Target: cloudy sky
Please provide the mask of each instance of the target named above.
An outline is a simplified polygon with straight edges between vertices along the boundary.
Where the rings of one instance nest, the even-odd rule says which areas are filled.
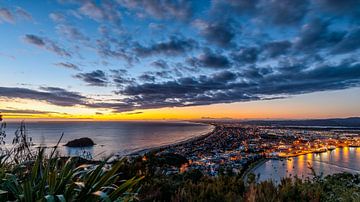
[[[0,110],[6,118],[35,118],[152,119],[175,118],[184,119],[213,118],[310,118],[360,116],[360,0],[214,0],[210,1],[160,0],[119,0],[115,1],[69,0],[42,0],[34,1],[0,0]]]

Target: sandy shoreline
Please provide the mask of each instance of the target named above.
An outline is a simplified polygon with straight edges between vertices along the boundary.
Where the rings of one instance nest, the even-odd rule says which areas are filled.
[[[205,138],[211,134],[212,134],[215,129],[215,125],[210,124],[202,123],[203,124],[211,126],[211,129],[204,134],[201,134],[197,136],[187,139],[178,141],[178,142],[173,143],[160,146],[143,149],[138,150],[140,151],[135,151],[128,154],[123,155],[123,156],[128,157],[141,156],[149,152],[160,151],[158,150],[165,149],[171,147],[178,146],[184,144],[185,144]]]

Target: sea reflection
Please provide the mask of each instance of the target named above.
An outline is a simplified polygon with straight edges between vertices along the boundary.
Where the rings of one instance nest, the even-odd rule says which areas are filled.
[[[344,147],[318,154],[309,154],[303,155],[296,157],[280,160],[269,160],[262,165],[258,167],[253,171],[255,175],[260,175],[259,181],[262,181],[270,179],[277,183],[284,177],[291,177],[296,176],[303,179],[312,178],[313,174],[309,167],[312,167],[317,175],[321,174],[325,175],[343,172],[360,173],[360,148]]]

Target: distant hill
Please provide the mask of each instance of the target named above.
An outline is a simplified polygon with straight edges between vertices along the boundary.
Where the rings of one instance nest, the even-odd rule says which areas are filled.
[[[243,123],[258,125],[268,125],[289,126],[318,126],[325,127],[323,126],[340,127],[360,127],[360,117],[350,117],[348,118],[341,118],[321,119],[315,119],[295,120],[261,120],[243,121]]]

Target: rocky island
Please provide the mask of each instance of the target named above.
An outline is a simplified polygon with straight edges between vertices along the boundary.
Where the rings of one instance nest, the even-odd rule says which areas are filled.
[[[63,146],[72,147],[87,147],[94,146],[95,144],[93,140],[87,137],[82,137],[84,138],[75,139],[70,141]]]

